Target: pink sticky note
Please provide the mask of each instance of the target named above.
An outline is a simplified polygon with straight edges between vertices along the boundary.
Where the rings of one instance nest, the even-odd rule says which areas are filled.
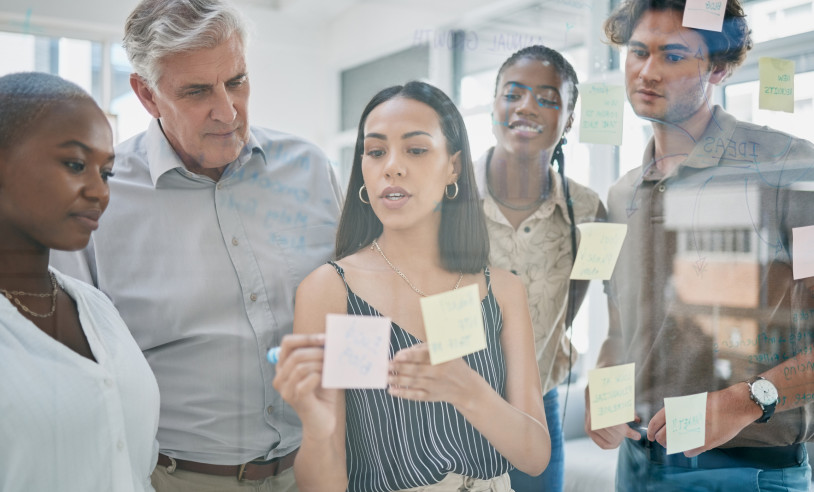
[[[687,27],[721,32],[727,0],[687,0],[686,2],[682,25]]]
[[[794,280],[811,277],[814,277],[814,226],[792,228],[793,238],[793,256],[792,260],[793,276]]]
[[[322,386],[326,388],[386,388],[388,378],[390,319],[385,317],[337,315],[329,314],[326,318],[326,336],[322,380]]]

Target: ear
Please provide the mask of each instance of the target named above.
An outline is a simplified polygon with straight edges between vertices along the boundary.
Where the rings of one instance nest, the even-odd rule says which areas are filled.
[[[135,73],[130,73],[130,85],[136,95],[144,107],[150,115],[157,119],[160,118],[160,112],[157,105],[154,91],[141,76]]]
[[[713,67],[712,71],[710,75],[709,82],[716,85],[721,83],[725,79],[727,75],[727,71],[725,67],[721,66],[719,67]]]
[[[461,172],[461,164],[460,160],[461,156],[461,150],[450,156],[449,164],[451,165],[450,176],[447,185],[457,182],[459,176]]]

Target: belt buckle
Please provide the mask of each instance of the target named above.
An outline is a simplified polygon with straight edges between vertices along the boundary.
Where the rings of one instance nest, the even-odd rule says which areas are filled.
[[[241,483],[244,479],[243,474],[244,476],[245,468],[248,463],[244,463],[242,464],[241,464],[238,470],[237,477],[237,481]]]

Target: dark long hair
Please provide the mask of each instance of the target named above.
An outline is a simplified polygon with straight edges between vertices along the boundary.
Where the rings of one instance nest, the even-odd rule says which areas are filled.
[[[359,197],[359,190],[364,183],[361,167],[364,144],[364,128],[368,115],[379,105],[397,97],[415,100],[431,107],[437,113],[449,156],[460,151],[460,169],[458,179],[458,195],[451,200],[444,196],[441,208],[441,222],[438,238],[442,264],[445,269],[456,272],[477,273],[487,266],[489,254],[489,241],[484,217],[479,201],[466,129],[462,118],[454,104],[442,91],[431,85],[416,80],[403,85],[386,88],[375,95],[365,108],[360,119],[350,179],[337,233],[335,255],[337,260],[353,254],[369,244],[382,233],[382,224],[369,204],[364,204]]]

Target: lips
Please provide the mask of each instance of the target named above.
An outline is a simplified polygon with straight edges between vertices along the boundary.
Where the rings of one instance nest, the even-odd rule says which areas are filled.
[[[518,134],[528,136],[533,136],[538,135],[543,133],[544,127],[541,125],[534,122],[527,120],[519,119],[513,121],[508,125],[509,129]]]
[[[410,196],[407,191],[400,187],[392,187],[392,186],[384,189],[379,196],[385,206],[392,209],[399,208],[405,204],[409,200]]]
[[[99,225],[99,220],[102,214],[102,209],[88,209],[73,213],[72,216],[85,226],[92,230],[96,230]]]

